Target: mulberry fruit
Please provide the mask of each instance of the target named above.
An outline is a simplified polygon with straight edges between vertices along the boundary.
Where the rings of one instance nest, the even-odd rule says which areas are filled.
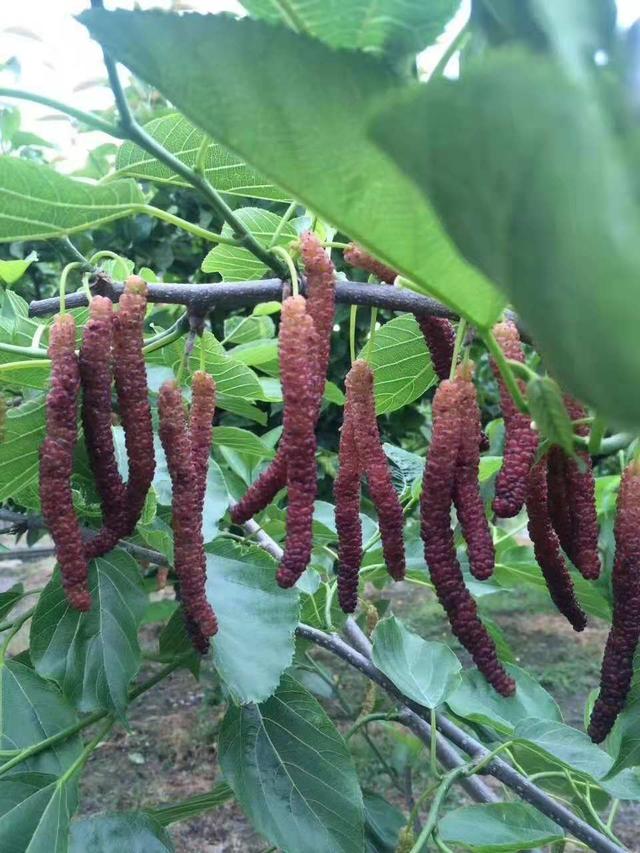
[[[397,276],[397,272],[383,263],[377,260],[356,243],[351,243],[344,251],[344,260],[352,266],[363,270],[376,276],[379,280],[388,284],[393,284]]]
[[[84,329],[79,355],[79,365],[82,387],[82,421],[86,446],[102,508],[103,526],[96,536],[85,545],[85,553],[89,559],[103,555],[115,547],[120,536],[121,518],[125,512],[126,488],[118,469],[115,452],[111,425],[112,361],[111,351],[113,338],[113,313],[111,300],[101,296],[93,296],[90,303],[90,317]]]
[[[479,487],[479,470],[481,423],[476,391],[472,380],[473,370],[473,362],[468,362],[458,368],[458,373],[455,382],[460,388],[460,398],[461,440],[455,475],[455,483],[453,495],[454,503],[464,538],[466,542],[471,573],[479,580],[484,580],[492,575],[495,561],[495,550]]]
[[[306,311],[305,299],[301,296],[287,298],[283,304],[279,339],[281,374],[285,407],[284,422],[284,439],[287,455],[287,479],[288,501],[286,520],[286,538],[283,558],[277,573],[277,582],[282,587],[292,587],[306,568],[311,558],[313,509],[316,492],[316,448],[314,415],[316,386],[315,363],[317,356],[317,338],[312,320]]]
[[[359,573],[362,557],[362,530],[359,513],[360,509],[360,481],[361,473],[354,433],[354,420],[351,400],[347,398],[344,410],[344,417],[340,436],[338,472],[334,484],[335,518],[338,541],[338,595],[341,608],[345,613],[351,613],[355,611],[357,603]]]
[[[428,349],[435,372],[442,382],[450,377],[455,342],[455,331],[452,323],[447,319],[424,315],[415,315]]]
[[[462,440],[462,420],[460,416],[463,390],[460,383],[446,380],[439,387],[433,400],[433,427],[432,440],[424,473],[421,507],[421,534],[424,542],[425,556],[436,593],[448,616],[453,632],[468,651],[481,672],[496,691],[505,696],[515,693],[515,683],[504,670],[498,659],[494,643],[478,616],[475,601],[468,591],[457,559],[450,519],[450,511],[455,485],[457,464]]]
[[[190,414],[189,435],[191,443],[198,505],[200,515],[203,512],[211,448],[216,400],[216,385],[213,377],[203,371],[196,371],[193,376],[192,385],[192,402]]]
[[[534,462],[538,444],[538,434],[531,426],[529,417],[518,410],[500,375],[497,365],[492,360],[492,369],[498,381],[502,410],[505,426],[505,442],[502,466],[497,476],[493,509],[498,517],[507,518],[517,515],[523,505],[527,495],[529,475]],[[524,354],[516,326],[511,322],[504,322],[495,326],[493,332],[499,345],[508,359],[524,363]]]
[[[542,572],[551,598],[557,608],[567,619],[576,631],[582,631],[586,625],[586,617],[576,598],[572,580],[561,552],[559,539],[553,527],[548,507],[547,460],[546,456],[532,467],[529,479],[529,489],[526,501],[529,534],[533,543],[535,556]]]
[[[204,653],[208,647],[208,639],[217,632],[217,619],[206,597],[206,561],[202,531],[202,515],[196,470],[181,391],[175,381],[167,381],[161,387],[158,400],[160,437],[165,453],[173,488],[172,501],[172,526],[174,534],[174,566],[180,584],[179,597],[183,606],[187,628],[198,650]]]
[[[78,360],[75,351],[75,321],[71,315],[65,314],[56,318],[50,331],[49,355],[51,359],[51,385],[47,398],[46,421],[46,436],[40,448],[40,493],[42,513],[54,541],[64,589],[69,602],[76,610],[87,611],[92,606],[88,583],[88,568],[81,532],[72,501],[71,479],[73,464],[73,451],[77,435],[77,402],[80,384]]]
[[[588,732],[593,742],[600,743],[607,736],[624,706],[630,687],[633,674],[633,660],[640,636],[640,464],[635,460],[625,470],[621,480],[615,527],[616,550],[612,576],[613,598],[613,619],[604,654],[601,672],[600,692],[592,712]]]
[[[389,574],[397,581],[404,579],[406,568],[403,537],[404,519],[402,507],[393,484],[389,463],[382,447],[376,418],[374,390],[374,375],[368,363],[358,359],[353,364],[346,380],[347,394],[353,405],[354,436],[358,455],[368,483],[370,496],[376,508],[384,558]]]

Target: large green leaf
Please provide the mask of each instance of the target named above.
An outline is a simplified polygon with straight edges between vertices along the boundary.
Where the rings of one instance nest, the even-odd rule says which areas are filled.
[[[325,0],[321,4],[314,0],[291,0],[285,4],[268,0],[242,0],[242,4],[251,15],[274,23],[285,23],[298,32],[305,32],[334,47],[355,48],[376,52],[386,49],[416,52],[433,43],[458,6],[457,0],[431,0],[427,2],[407,2],[403,0]]]
[[[44,437],[45,425],[45,407],[44,396],[11,408],[7,412],[4,430],[4,437],[0,444],[0,503],[12,498],[31,509],[39,509],[39,499],[37,486],[39,465],[39,448]]]
[[[3,661],[0,667],[0,750],[19,750],[42,741],[75,724],[78,719],[73,709],[54,684],[44,679],[30,668],[16,661]],[[33,770],[57,775],[63,772],[79,755],[81,748],[79,736],[75,736],[33,756],[30,760],[19,765],[19,770]]]
[[[302,686],[289,676],[285,676],[277,693],[261,705],[230,706],[222,724],[219,740],[219,759],[225,776],[254,827],[273,844],[296,853],[361,853],[364,844],[362,796],[350,754],[341,736],[316,700]]]
[[[201,265],[202,271],[206,273],[220,273],[224,281],[243,281],[261,278],[267,270],[266,265],[243,247],[220,244],[208,252]],[[281,217],[271,212],[259,208],[247,207],[234,211],[237,217],[263,246],[270,248],[275,233],[281,222]],[[294,221],[289,221],[283,227],[274,245],[286,246],[298,236]],[[221,233],[227,236],[233,236],[233,232],[229,225],[225,224]]]
[[[14,362],[10,367],[7,362],[0,367],[0,385],[9,388],[43,390],[48,387],[51,369],[51,361],[43,357],[43,359],[32,359]]]
[[[214,427],[213,434],[213,440],[214,446],[225,446],[244,453],[245,454],[263,459],[269,459],[274,456],[274,452],[272,448],[267,445],[256,435],[248,430],[243,429],[236,427],[224,426]]]
[[[174,847],[169,835],[163,827],[147,814],[140,812],[103,813],[72,823],[69,853],[126,853],[172,853]]]
[[[636,426],[640,425],[640,399],[635,391],[640,368],[638,278],[640,271],[640,219],[633,195],[633,181],[592,93],[566,77],[558,64],[522,51],[506,51],[469,69],[458,82],[438,81],[384,111],[374,127],[377,140],[432,201],[463,254],[508,293],[553,373],[566,388],[616,422]],[[469,156],[469,139],[473,139],[473,156]]]
[[[200,347],[204,347],[205,363],[205,370],[215,378],[218,395],[218,403],[223,409],[222,398],[230,397],[254,400],[262,398],[262,388],[256,375],[249,367],[227,355],[222,347],[213,334],[206,330],[194,349],[190,364],[192,370],[198,370],[200,366]],[[182,357],[182,345],[172,348],[166,348],[165,357],[165,363],[172,367],[176,372]]]
[[[531,718],[519,721],[515,728],[515,738],[523,743],[534,746],[550,759],[575,771],[586,774],[596,780],[604,778],[612,766],[613,760],[605,751],[591,742],[585,733],[557,721]]]
[[[374,391],[376,400],[376,410],[378,414],[388,413],[401,408],[422,396],[435,380],[435,376],[428,351],[422,334],[413,315],[402,315],[383,325],[375,334],[373,346],[366,346],[359,355],[370,363],[375,373]]]
[[[146,608],[147,598],[143,591],[138,563],[126,553],[118,549],[90,564],[89,584],[92,596],[92,609],[84,614],[71,608],[64,594],[58,569],[39,598],[31,627],[31,656],[38,673],[57,682],[66,696],[83,712],[101,708],[123,715],[126,708],[129,683],[139,669],[140,657],[137,630]]]
[[[294,634],[298,618],[298,593],[297,589],[283,590],[275,582],[276,562],[258,546],[243,548],[226,539],[218,539],[207,548],[207,595],[218,617],[219,631],[212,642],[214,662],[220,675],[235,700],[243,703],[264,701],[274,692],[284,671],[292,662],[294,650]]]
[[[429,708],[434,708],[441,704],[459,684],[461,666],[455,654],[443,643],[426,641],[406,628],[399,620],[392,616],[379,622],[373,634],[373,660],[376,665],[405,695]]]
[[[448,707],[459,716],[489,727],[507,735],[512,734],[519,721],[532,717],[555,721],[561,721],[560,710],[551,695],[523,670],[518,667],[507,665],[506,669],[516,681],[517,689],[514,696],[505,698],[496,693],[477,670],[468,671],[463,674],[462,683],[447,699]]]
[[[7,615],[13,608],[24,596],[24,585],[21,583],[17,583],[0,593],[0,620],[4,620]]]
[[[370,792],[363,792],[363,798],[365,813],[365,853],[394,853],[397,847],[399,835],[406,823],[406,819],[401,811],[381,796]]]
[[[421,192],[367,138],[367,117],[374,103],[383,95],[402,85],[387,65],[357,52],[338,52],[312,39],[260,22],[213,16],[91,10],[80,16],[93,35],[134,72],[160,89],[190,120],[241,156],[284,189],[415,282],[418,287],[434,293],[482,327],[493,323],[505,302],[491,284],[459,257]],[[180,54],[180,63],[166,62],[167,56]]]
[[[285,194],[251,169],[239,158],[214,141],[210,141],[204,161],[204,175],[214,188],[219,191],[240,196],[270,200],[285,200]],[[178,113],[172,113],[151,120],[143,126],[146,132],[185,165],[193,168],[205,135]],[[116,170],[120,173],[145,180],[182,186],[189,186],[183,178],[134,143],[127,141],[119,148],[116,159]]]
[[[77,806],[77,787],[75,779],[66,782],[63,776],[59,779],[48,773],[26,772],[0,778],[0,849],[5,853],[62,853],[68,853],[68,836],[70,819]]]
[[[134,181],[124,180],[98,185],[72,179],[58,173],[46,166],[20,158],[5,156],[0,158],[0,242],[23,240],[45,239],[87,229],[130,214],[134,207],[144,203],[144,197]]]
[[[487,853],[506,853],[531,849],[565,839],[563,831],[555,822],[527,803],[493,803],[488,804],[464,806],[449,812],[438,823],[438,832],[443,841],[462,845],[466,849]]]

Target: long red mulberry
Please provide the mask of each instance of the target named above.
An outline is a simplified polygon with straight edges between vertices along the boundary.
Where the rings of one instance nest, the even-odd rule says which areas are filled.
[[[575,460],[567,457],[565,461],[566,488],[572,525],[571,552],[567,552],[575,566],[585,578],[590,580],[597,579],[600,573],[600,559],[598,549],[598,525],[595,498],[595,482],[590,454],[585,450],[578,450],[577,454],[583,464],[583,472]],[[566,394],[563,401],[571,418],[575,421],[586,417],[586,411],[581,404]],[[578,435],[586,436],[589,432],[588,425],[580,425],[575,429]]]
[[[372,256],[356,243],[351,243],[344,251],[344,258],[351,266],[362,269],[367,272],[376,276],[379,280],[388,284],[393,284],[397,276],[397,272]]]
[[[552,600],[557,608],[567,619],[576,631],[582,631],[586,625],[586,617],[576,598],[572,580],[561,552],[559,539],[553,527],[548,506],[547,461],[546,456],[532,467],[529,479],[529,489],[526,501],[529,534],[533,543],[535,556],[543,575]]]
[[[126,488],[118,469],[115,452],[111,424],[112,357],[111,352],[113,337],[113,313],[111,300],[101,296],[93,296],[90,303],[90,317],[84,329],[79,355],[79,364],[82,387],[82,421],[86,446],[102,508],[103,526],[96,536],[86,544],[85,551],[89,559],[105,554],[117,545],[121,524],[121,517],[125,510]]]
[[[445,380],[439,387],[433,400],[433,427],[432,440],[424,473],[421,507],[421,533],[424,544],[426,560],[438,599],[446,611],[453,631],[490,684],[505,697],[515,693],[515,682],[507,674],[498,660],[495,645],[478,616],[475,601],[468,591],[457,559],[450,519],[450,511],[455,484],[456,470],[462,437],[461,405],[462,391],[460,383]]]
[[[404,521],[403,510],[393,483],[389,463],[382,447],[376,416],[374,390],[374,375],[367,361],[355,360],[346,379],[347,396],[352,400],[354,433],[358,456],[367,479],[370,496],[376,508],[384,558],[389,574],[397,581],[404,579],[406,568],[403,535]]]
[[[553,527],[558,537],[561,546],[567,556],[573,561],[573,525],[569,500],[567,492],[566,455],[559,446],[552,446],[549,450],[547,457],[547,474],[548,510]]]
[[[442,382],[450,377],[455,342],[455,331],[452,323],[447,319],[424,315],[415,315],[418,324],[422,332],[427,347],[429,351],[435,372]]]
[[[311,316],[316,332],[318,345],[314,368],[314,428],[319,415],[325,384],[330,352],[330,344],[335,312],[335,268],[314,232],[305,232],[300,240],[306,279],[307,301],[307,313]],[[231,511],[232,522],[242,524],[266,507],[286,484],[287,476],[287,457],[286,436],[283,435],[275,458]]]
[[[341,608],[345,613],[352,613],[356,609],[358,593],[359,572],[362,558],[362,528],[359,514],[360,508],[360,481],[361,473],[354,433],[353,413],[351,400],[347,398],[344,409],[344,417],[340,436],[338,472],[334,484],[335,518],[338,541],[338,595]]]
[[[607,736],[624,706],[630,687],[633,674],[633,660],[640,636],[640,463],[634,461],[625,470],[621,480],[615,528],[616,551],[612,576],[613,596],[613,619],[602,662],[600,692],[592,712],[588,732],[594,742],[599,743]]]
[[[189,433],[192,449],[192,457],[195,471],[197,500],[200,514],[203,512],[211,448],[216,400],[216,384],[212,376],[203,371],[197,371],[193,374],[192,385],[192,401],[190,413]]]
[[[283,304],[279,339],[281,376],[285,406],[284,423],[284,438],[287,455],[287,478],[288,500],[286,519],[286,539],[283,557],[277,573],[277,582],[282,587],[292,587],[306,568],[311,558],[313,509],[316,492],[316,448],[314,415],[316,386],[315,363],[317,356],[317,338],[311,317],[307,314],[305,300],[302,296],[288,297]]]
[[[515,516],[521,510],[527,495],[529,475],[534,461],[538,445],[538,433],[532,428],[529,416],[519,411],[501,377],[498,367],[492,359],[492,369],[498,381],[502,410],[505,426],[505,442],[502,467],[497,475],[493,508],[497,516],[507,518]],[[493,333],[507,359],[524,362],[524,355],[516,325],[509,321],[495,325]],[[524,389],[524,383],[519,383]]]
[[[47,398],[46,426],[47,433],[40,449],[40,496],[43,516],[54,541],[64,589],[69,603],[78,610],[85,611],[91,608],[91,599],[88,584],[88,566],[79,524],[72,502],[71,478],[73,465],[73,450],[77,435],[77,401],[80,384],[78,361],[75,351],[75,322],[71,314],[58,315],[51,328],[49,350],[52,365],[51,374],[51,385]]]
[[[206,561],[202,531],[202,517],[196,471],[181,392],[175,381],[167,381],[161,386],[158,402],[160,424],[159,431],[173,487],[172,502],[172,526],[174,534],[174,566],[180,585],[180,599],[184,608],[186,624],[200,652],[207,651],[208,639],[217,632],[217,619],[206,597]]]
[[[471,573],[478,579],[484,580],[491,576],[495,561],[495,550],[479,486],[479,473],[481,422],[475,386],[472,381],[473,371],[473,362],[469,362],[459,367],[455,382],[460,386],[461,392],[460,398],[461,436],[460,449],[457,461],[453,499],[466,544]]]

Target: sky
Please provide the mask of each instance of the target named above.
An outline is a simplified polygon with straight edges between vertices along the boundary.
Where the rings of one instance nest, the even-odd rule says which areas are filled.
[[[0,85],[22,88],[64,101],[84,110],[103,109],[112,103],[111,92],[107,86],[100,49],[74,17],[89,6],[87,0],[0,0],[0,64],[14,56],[19,57],[21,67],[19,79],[9,71],[0,71]],[[107,138],[97,132],[76,134],[67,120],[47,107],[20,102],[23,129],[38,134],[57,144],[64,170],[68,171],[80,167],[85,161],[87,152]],[[433,67],[469,14],[470,0],[463,0],[460,11],[438,43],[423,53],[420,59],[420,68],[426,72]],[[233,0],[185,0],[180,7],[201,12],[242,11],[240,4]],[[617,0],[619,25],[626,28],[640,17],[640,0]],[[136,0],[137,8],[169,8],[170,0]],[[134,8],[134,0],[106,0],[106,8]],[[456,60],[455,56],[447,71],[455,73]]]

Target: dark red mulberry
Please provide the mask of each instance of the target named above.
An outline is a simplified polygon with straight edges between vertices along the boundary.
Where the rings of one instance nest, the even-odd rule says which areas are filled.
[[[473,372],[473,362],[468,362],[459,367],[455,382],[461,387],[460,399],[461,435],[460,449],[457,461],[453,499],[466,544],[471,574],[483,581],[492,575],[495,561],[495,551],[491,532],[486,516],[479,485],[479,473],[481,422],[475,386],[472,380]]]
[[[505,427],[505,442],[502,466],[497,476],[493,506],[494,511],[498,517],[507,518],[517,515],[524,503],[527,494],[529,475],[534,462],[538,444],[538,433],[532,428],[529,416],[519,411],[501,377],[497,365],[492,361],[492,368],[498,382]],[[508,321],[495,325],[493,333],[507,359],[524,362],[524,355],[516,325]],[[524,391],[524,383],[520,381],[521,387]]]
[[[352,266],[363,270],[376,276],[379,280],[388,284],[393,284],[397,276],[397,272],[372,256],[356,243],[351,243],[344,251],[344,259]]]
[[[85,611],[91,608],[91,599],[88,584],[88,568],[81,532],[72,501],[71,479],[73,466],[73,451],[77,435],[77,405],[80,382],[78,361],[75,351],[75,321],[71,315],[63,314],[55,319],[50,332],[49,354],[51,361],[51,384],[47,399],[46,424],[47,433],[40,449],[40,494],[42,513],[54,541],[64,589],[69,603],[78,610]]]
[[[307,312],[312,318],[318,340],[318,350],[314,366],[314,429],[318,418],[323,397],[330,352],[330,344],[335,312],[335,268],[315,234],[307,232],[301,236],[301,248],[306,278],[307,302]],[[242,524],[266,507],[287,483],[287,457],[286,436],[283,434],[276,456],[270,464],[231,511],[232,522]]]
[[[105,554],[117,544],[122,526],[122,516],[125,512],[126,488],[118,469],[115,452],[111,425],[112,411],[111,400],[113,376],[112,371],[113,312],[111,299],[95,295],[90,302],[90,317],[84,329],[79,355],[79,364],[82,387],[82,419],[85,442],[102,508],[103,526],[96,536],[85,545],[85,552],[89,559]]]
[[[204,371],[197,371],[193,374],[192,385],[192,400],[190,414],[189,433],[192,449],[192,456],[195,472],[197,497],[200,515],[203,512],[211,448],[216,400],[216,386],[214,378]]]
[[[571,551],[567,552],[575,566],[586,579],[593,580],[598,578],[600,573],[600,559],[598,549],[598,524],[595,497],[595,482],[591,459],[587,450],[580,450],[576,452],[583,464],[582,472],[575,459],[567,457],[565,461],[566,491],[572,524]],[[575,421],[585,418],[587,413],[580,403],[565,394],[564,402],[571,419]],[[577,435],[587,436],[590,428],[584,423],[576,428]]]
[[[147,302],[145,281],[136,276],[130,276],[125,283],[125,289],[119,300],[119,310],[115,316],[114,327],[114,371],[121,418],[124,430],[129,469],[126,496],[126,510],[119,538],[129,536],[133,531],[140,517],[155,472],[155,461],[151,412],[148,399],[147,378],[143,351],[143,328]]]
[[[187,627],[198,650],[204,652],[208,647],[208,639],[217,632],[217,619],[206,597],[206,561],[202,531],[202,512],[199,505],[199,492],[196,472],[182,394],[175,381],[167,381],[161,387],[158,400],[159,414],[159,434],[165,453],[173,488],[172,501],[172,526],[174,534],[174,566],[180,584],[179,597],[182,603]]]
[[[283,558],[277,573],[277,582],[282,587],[292,587],[306,568],[311,558],[313,509],[317,486],[315,454],[316,450],[314,411],[317,380],[315,374],[317,354],[317,338],[311,317],[307,314],[305,300],[302,296],[288,297],[283,304],[279,339],[281,375],[284,400],[284,439],[287,456],[287,480],[288,500],[286,520],[286,538]]]
[[[573,561],[573,528],[570,505],[567,492],[566,461],[566,455],[559,446],[552,446],[549,451],[547,457],[547,475],[548,509],[551,521],[562,548],[569,558]]]
[[[572,579],[561,552],[559,539],[553,527],[549,511],[547,479],[547,458],[546,456],[532,467],[529,479],[529,489],[526,500],[529,534],[533,543],[535,556],[544,577],[551,598],[557,608],[567,619],[576,631],[582,631],[586,625],[587,619],[576,598]]]
[[[448,379],[450,375],[455,342],[455,330],[452,323],[447,319],[424,315],[415,315],[418,324],[422,332],[427,347],[429,351],[435,372],[441,381]]]
[[[613,619],[602,662],[600,692],[592,712],[588,732],[594,742],[599,743],[607,736],[624,706],[630,687],[633,674],[633,660],[640,636],[640,462],[634,461],[625,470],[621,480],[615,527],[616,551],[612,576],[613,598]]]
[[[338,593],[341,609],[346,613],[352,613],[357,608],[359,573],[362,557],[362,528],[359,514],[360,508],[360,481],[361,473],[354,435],[354,424],[352,402],[348,396],[345,403],[343,422],[340,436],[338,473],[334,482],[335,517],[338,540]]]
[[[366,475],[370,495],[376,509],[385,562],[389,573],[395,580],[402,580],[405,575],[406,567],[403,536],[404,518],[402,507],[392,481],[390,465],[382,447],[376,416],[374,390],[374,375],[367,361],[357,360],[353,364],[346,380],[347,395],[352,402],[355,443],[363,471]]]
[[[490,684],[505,697],[515,693],[515,682],[507,674],[498,660],[495,645],[478,616],[475,601],[468,591],[457,559],[450,516],[456,477],[456,471],[462,438],[462,421],[460,416],[463,390],[460,383],[446,380],[439,386],[433,401],[433,433],[424,475],[421,502],[421,533],[424,544],[426,560],[438,599],[446,611],[453,631]]]

